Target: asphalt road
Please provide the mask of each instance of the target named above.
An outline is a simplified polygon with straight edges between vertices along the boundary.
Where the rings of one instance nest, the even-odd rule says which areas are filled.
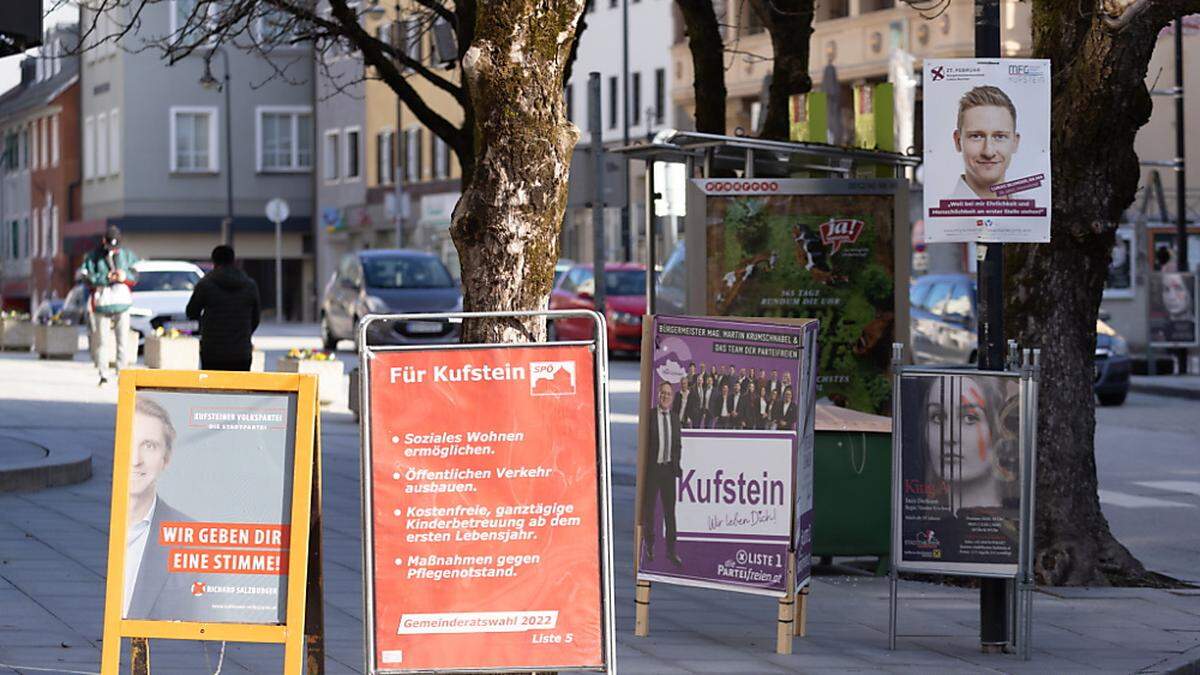
[[[1182,580],[1200,584],[1200,404],[1192,400],[1131,393],[1125,404],[1116,408],[1097,408],[1096,454],[1101,505],[1114,533],[1148,568]]]

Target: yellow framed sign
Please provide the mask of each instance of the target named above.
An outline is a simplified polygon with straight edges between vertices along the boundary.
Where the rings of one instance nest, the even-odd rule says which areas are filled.
[[[282,672],[301,673],[307,632],[310,654],[320,651],[320,568],[309,555],[319,556],[319,413],[316,378],[312,375],[199,371],[128,370],[121,373],[116,426],[102,666],[105,675],[119,672],[121,637],[134,638],[131,660],[134,672],[148,672],[147,638],[277,643],[286,645]]]

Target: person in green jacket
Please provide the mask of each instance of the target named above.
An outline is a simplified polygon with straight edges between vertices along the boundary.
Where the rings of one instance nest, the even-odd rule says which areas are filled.
[[[89,286],[91,293],[88,307],[89,345],[93,361],[99,373],[99,384],[104,385],[109,379],[108,363],[105,354],[110,329],[116,332],[116,367],[118,372],[126,360],[130,319],[129,310],[132,304],[131,288],[137,283],[137,272],[132,266],[139,260],[135,252],[121,246],[121,231],[114,225],[109,225],[98,246],[87,255],[78,274]]]

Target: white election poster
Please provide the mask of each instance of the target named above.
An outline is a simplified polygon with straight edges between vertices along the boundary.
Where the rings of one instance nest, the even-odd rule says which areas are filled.
[[[924,62],[924,205],[926,242],[1042,242],[1050,242],[1051,166],[1049,133],[1050,115],[1050,61],[1038,59],[943,59]]]

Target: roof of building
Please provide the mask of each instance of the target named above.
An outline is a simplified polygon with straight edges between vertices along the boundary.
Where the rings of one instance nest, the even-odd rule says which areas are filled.
[[[46,105],[78,79],[79,69],[79,55],[67,55],[60,57],[61,65],[60,71],[51,77],[40,81],[19,83],[7,91],[0,95],[0,119],[10,118]],[[57,28],[57,31],[73,36],[77,35],[77,29],[73,26]]]

